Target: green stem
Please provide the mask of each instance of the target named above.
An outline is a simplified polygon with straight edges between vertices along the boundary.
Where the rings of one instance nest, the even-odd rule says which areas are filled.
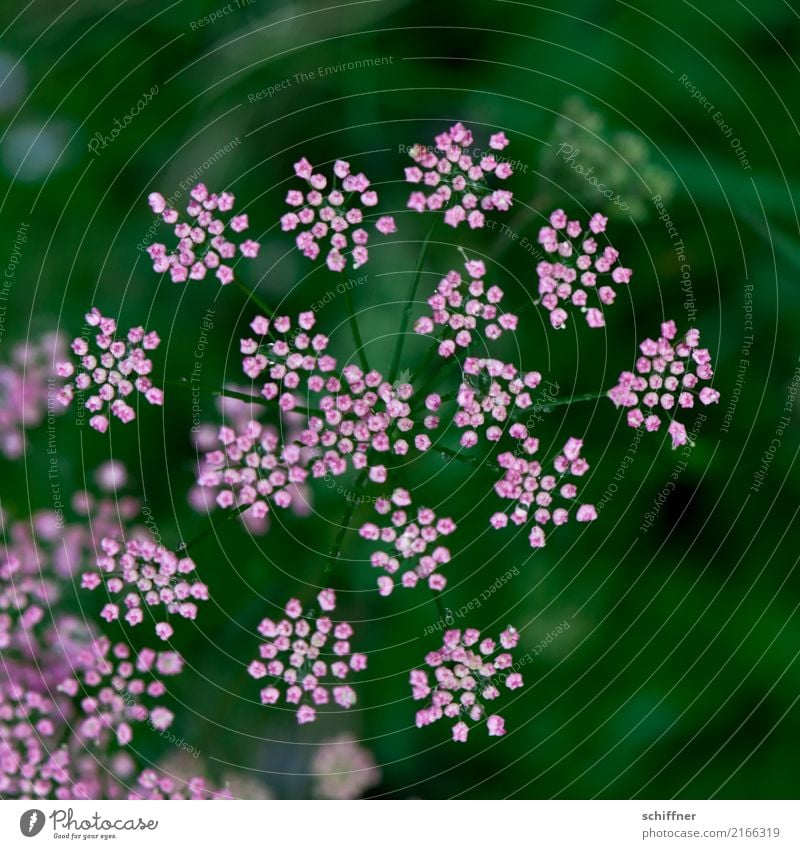
[[[598,400],[607,397],[607,392],[595,393],[587,393],[580,395],[576,395],[546,404],[540,406],[540,410],[549,412],[553,408],[580,402]]]
[[[163,381],[165,385],[177,386],[185,388],[192,387],[196,387],[201,390],[206,391],[217,397],[227,397],[251,403],[257,403],[263,405],[268,405],[269,403],[263,396],[259,396],[228,389],[211,386],[193,381],[185,377],[181,377],[176,380]]]
[[[226,513],[221,517],[212,522],[206,529],[187,543],[182,543],[178,546],[178,550],[182,552],[187,552],[202,541],[219,527],[249,509],[253,505],[243,505]]]
[[[348,310],[348,314],[351,330],[361,364],[362,369],[365,373],[369,371],[369,366],[355,311],[352,293],[349,288],[345,288],[345,298]]]
[[[193,381],[187,378],[183,377],[175,381],[163,381],[164,385],[176,386],[185,388],[194,386],[201,390],[206,391],[216,397],[226,397],[250,403],[257,403],[268,407],[272,403],[262,396],[237,391],[231,389],[215,387]],[[296,406],[289,412],[299,412],[307,415],[320,416],[325,416],[322,411],[306,407]]]
[[[443,603],[441,596],[441,591],[431,590],[433,595],[433,599],[436,605],[440,618],[444,622],[446,619],[446,610]]]
[[[322,573],[322,578],[320,584],[324,587],[334,567],[340,556],[343,547],[344,539],[357,504],[356,499],[348,499],[347,505],[340,523],[338,531],[328,559]],[[367,474],[367,467],[360,472],[360,473],[354,484],[354,489],[359,490],[364,484]]]
[[[495,472],[501,472],[500,468],[494,464],[473,456],[466,454],[461,451],[454,450],[444,446],[436,446],[435,451],[447,457],[469,465],[478,469],[486,469]]]
[[[248,300],[252,300],[263,312],[266,317],[271,319],[273,316],[273,311],[259,295],[244,284],[238,277],[234,276],[234,281],[238,288],[247,295]]]
[[[415,273],[410,284],[401,320],[398,339],[396,343],[388,378],[389,382],[393,383],[397,375],[411,313],[419,284],[424,263],[433,234],[440,220],[440,214],[435,214],[434,221],[422,245]]]

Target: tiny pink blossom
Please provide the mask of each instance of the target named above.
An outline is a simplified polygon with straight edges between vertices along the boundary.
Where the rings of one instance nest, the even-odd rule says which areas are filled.
[[[407,204],[408,208],[418,212],[444,210],[445,223],[455,228],[465,222],[472,230],[485,227],[485,211],[507,211],[512,203],[512,192],[502,189],[490,189],[487,178],[491,173],[496,179],[505,180],[514,172],[509,162],[498,163],[494,156],[474,156],[469,149],[473,141],[472,133],[459,122],[436,137],[434,148],[416,144],[408,152],[416,164],[404,170],[407,182],[417,185],[423,185],[431,190],[428,194],[421,190],[412,191]],[[492,149],[501,150],[509,143],[503,132],[491,136],[489,144]]]

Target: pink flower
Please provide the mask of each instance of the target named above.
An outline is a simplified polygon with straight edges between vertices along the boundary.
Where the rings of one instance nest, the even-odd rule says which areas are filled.
[[[226,229],[238,234],[249,228],[248,216],[244,214],[232,216],[227,224],[219,213],[230,213],[234,204],[234,197],[231,193],[211,194],[203,183],[198,183],[191,190],[189,203],[186,208],[187,220],[181,221],[177,210],[169,206],[167,201],[160,193],[154,192],[149,195],[148,201],[154,213],[161,216],[166,223],[174,225],[174,233],[178,240],[176,247],[169,252],[163,243],[154,243],[146,249],[153,262],[153,269],[158,273],[169,271],[172,281],[176,283],[203,279],[212,271],[223,286],[233,281],[233,271],[230,262],[235,258],[237,245],[224,236]],[[258,242],[248,239],[239,245],[240,254],[247,258],[255,258],[258,254],[260,246]]]
[[[697,389],[699,382],[710,380],[713,376],[710,352],[699,347],[700,332],[694,328],[676,342],[677,330],[674,320],[661,324],[661,335],[655,340],[647,338],[640,345],[641,356],[636,360],[635,371],[625,371],[620,374],[618,384],[606,393],[616,407],[629,408],[626,417],[628,426],[636,428],[644,426],[647,432],[657,432],[662,421],[658,411],[670,412],[670,423],[667,429],[674,449],[690,442],[685,426],[674,418],[681,410],[693,408],[697,397],[702,404],[719,403],[719,391],[707,386]]]
[[[174,632],[172,628],[168,623],[164,622],[156,623],[155,630],[157,636],[166,641],[172,636]]]
[[[538,237],[539,242],[547,253],[556,255],[556,262],[542,261],[537,266],[539,301],[550,313],[551,324],[557,329],[565,327],[568,317],[564,306],[572,305],[582,311],[589,327],[598,328],[605,326],[602,307],[612,304],[616,297],[615,288],[603,283],[605,278],[617,285],[630,283],[632,270],[615,264],[618,260],[618,252],[608,244],[601,253],[595,236],[604,233],[607,219],[597,213],[589,220],[589,233],[585,233],[579,221],[570,221],[563,210],[559,209],[550,215],[550,226],[541,228]],[[597,300],[597,306],[590,306],[590,300]]]
[[[351,174],[349,162],[336,160],[329,186],[328,177],[314,171],[307,158],[295,163],[295,174],[307,183],[309,191],[304,193],[294,188],[287,193],[286,202],[292,209],[281,218],[281,227],[284,232],[299,231],[295,241],[298,248],[307,258],[314,260],[320,255],[320,241],[327,240],[330,246],[326,258],[327,267],[334,272],[344,271],[350,264],[354,270],[365,264],[369,257],[367,247],[369,233],[364,227],[366,217],[362,208],[372,209],[379,202],[377,193],[369,188],[370,182],[363,173]],[[385,215],[377,218],[374,226],[381,234],[386,235],[396,232],[394,217]],[[358,195],[358,203],[351,201]]]
[[[512,204],[513,196],[511,191],[489,188],[487,180],[489,174],[500,180],[506,180],[513,172],[508,162],[499,163],[495,155],[486,155],[481,158],[472,155],[469,150],[473,140],[472,133],[458,122],[446,132],[438,134],[434,148],[416,144],[409,152],[415,165],[405,169],[406,182],[431,188],[430,194],[418,189],[411,193],[407,204],[408,208],[419,212],[444,210],[444,221],[453,228],[465,222],[472,230],[485,226],[485,211],[507,211]],[[489,144],[492,149],[501,150],[509,143],[502,131],[491,136]]]
[[[57,689],[68,696],[80,696],[81,715],[73,724],[77,735],[87,743],[101,744],[112,735],[122,746],[133,739],[131,723],[149,722],[160,731],[169,728],[173,719],[172,712],[158,704],[148,708],[147,702],[164,694],[167,690],[162,681],[153,674],[154,668],[162,675],[177,675],[183,667],[182,659],[174,652],[157,652],[151,649],[142,649],[134,655],[125,643],[112,644],[108,638],[101,637],[76,654],[70,676],[62,680]]]
[[[458,409],[453,419],[454,424],[465,431],[461,439],[461,446],[467,448],[477,443],[476,429],[487,425],[486,434],[488,441],[498,441],[503,431],[499,427],[509,422],[516,411],[523,411],[533,406],[530,390],[534,389],[541,383],[541,374],[535,371],[519,372],[514,366],[497,359],[466,357],[463,367],[464,379],[459,388],[456,398]]]
[[[37,690],[30,690],[12,680],[2,680],[0,684],[0,785],[4,799],[21,798],[48,797],[56,787],[68,780],[67,768],[69,759],[66,747],[59,747],[57,723],[60,711],[56,704]]]
[[[134,538],[121,542],[112,537],[102,537],[100,543],[100,550],[96,558],[97,571],[83,572],[81,586],[92,591],[102,584],[109,596],[124,596],[125,620],[131,627],[140,624],[144,620],[143,610],[147,607],[163,607],[168,613],[187,619],[195,619],[197,611],[196,602],[208,600],[208,588],[198,580],[190,581],[189,577],[195,570],[195,563],[188,557],[181,558],[163,546],[149,540]],[[155,627],[156,634],[162,639],[169,639],[174,631],[168,623],[160,622]],[[107,604],[102,615],[110,622],[120,617],[118,604]]]
[[[493,715],[488,717],[487,724],[489,736],[503,736],[506,732],[504,719],[498,715]]]
[[[513,502],[514,506],[508,517],[514,525],[526,525],[530,520],[534,523],[529,534],[529,541],[532,548],[544,547],[546,540],[545,527],[549,524],[560,526],[569,520],[569,505],[577,497],[577,486],[567,480],[568,476],[581,477],[588,471],[589,465],[581,455],[582,441],[574,438],[569,439],[565,445],[562,454],[557,455],[552,462],[553,473],[545,474],[542,465],[537,461],[520,455],[531,457],[539,450],[538,440],[529,436],[526,427],[519,425],[515,432],[521,442],[517,452],[504,452],[498,456],[498,463],[505,471],[502,479],[495,484],[495,491],[499,497]],[[585,504],[578,507],[575,518],[580,522],[594,521],[598,516],[594,506]],[[505,514],[495,514],[490,522],[494,528],[506,527],[507,522],[497,520]]]
[[[61,405],[47,404],[50,396],[48,381],[51,375],[53,361],[63,360],[66,355],[64,340],[59,334],[47,333],[11,347],[9,362],[0,364],[0,453],[10,459],[16,459],[24,453],[26,443],[25,430],[37,427],[44,421],[46,414],[58,415],[64,410]]]
[[[357,702],[353,688],[343,683],[351,672],[363,671],[367,664],[366,655],[352,652],[349,641],[353,631],[347,622],[335,623],[329,616],[320,616],[313,620],[303,616],[303,609],[298,599],[291,599],[286,606],[287,617],[280,620],[263,619],[258,628],[259,632],[266,640],[259,648],[260,659],[252,661],[247,671],[255,679],[269,678],[269,684],[260,691],[262,704],[278,704],[282,695],[286,703],[296,707],[296,719],[299,724],[314,722],[317,708],[332,702],[346,710]],[[318,596],[321,606],[323,599],[329,612],[335,608],[335,595],[331,589],[325,589]]]
[[[468,737],[469,729],[468,725],[464,722],[460,721],[453,726],[452,731],[453,740],[456,742],[466,742]]]
[[[310,770],[314,777],[314,796],[325,799],[355,799],[361,797],[368,788],[381,782],[381,773],[371,752],[362,746],[350,734],[342,733],[331,739],[323,741],[312,758]]]
[[[516,631],[510,628],[501,635],[501,651],[497,654],[497,645],[493,639],[481,639],[478,629],[470,628],[463,631],[456,629],[445,632],[441,649],[426,654],[425,663],[433,673],[433,682],[430,671],[419,669],[411,670],[410,679],[413,700],[425,700],[428,704],[416,713],[416,726],[423,727],[444,718],[457,720],[452,727],[453,741],[466,742],[469,729],[468,720],[475,724],[485,720],[489,736],[500,736],[505,733],[504,720],[493,713],[487,718],[487,704],[500,697],[501,692],[497,684],[505,680],[506,689],[515,689],[522,686],[522,676],[518,673],[505,673],[513,664],[512,657],[503,641],[516,643]]]
[[[486,272],[483,261],[469,260],[464,264],[469,277],[465,292],[461,288],[464,281],[457,271],[450,271],[440,282],[435,293],[427,300],[431,310],[431,316],[423,316],[415,323],[415,332],[430,336],[436,324],[447,327],[455,334],[455,346],[466,348],[475,341],[474,336],[481,320],[481,339],[497,340],[506,331],[516,331],[518,320],[516,315],[503,312],[498,306],[504,294],[499,285],[486,286],[482,279]]]
[[[88,325],[100,329],[94,337],[96,352],[91,352],[89,340],[79,337],[74,339],[71,348],[78,358],[77,367],[70,361],[56,363],[56,374],[63,378],[74,378],[61,388],[56,397],[60,404],[67,406],[77,398],[85,409],[95,414],[90,419],[90,426],[103,434],[109,426],[108,411],[125,424],[135,419],[135,410],[125,401],[136,389],[151,404],[160,406],[164,400],[162,391],[154,387],[149,376],[154,365],[147,354],[159,346],[160,340],[155,332],[146,333],[142,327],[131,328],[122,340],[116,337],[117,326],[115,320],[102,315],[96,307],[85,316]],[[93,388],[97,391],[86,399],[86,392]]]
[[[325,352],[329,339],[321,333],[310,334],[315,321],[314,312],[308,311],[298,317],[299,331],[290,333],[293,323],[288,316],[277,317],[271,324],[261,316],[252,325],[263,339],[247,338],[241,340],[244,371],[253,381],[265,376],[260,395],[284,411],[293,410],[300,392],[310,408],[294,446],[284,449],[277,440],[269,450],[279,456],[281,466],[289,460],[299,477],[308,470],[312,478],[337,477],[352,468],[363,469],[369,459],[392,455],[404,456],[412,446],[421,452],[431,447],[425,433],[439,426],[438,419],[420,412],[419,418],[412,418],[410,400],[415,389],[408,383],[391,383],[375,370],[365,373],[352,362],[339,371],[336,359]],[[221,466],[232,466],[222,454],[210,454],[206,461],[217,463],[218,471],[209,475],[206,483],[215,487],[225,483]],[[259,476],[255,467],[231,477],[235,485],[246,478],[248,499],[259,492],[256,482]],[[370,479],[384,483],[388,474],[385,462],[375,462],[370,465]],[[234,492],[227,489],[220,507],[234,506]],[[260,468],[273,468],[274,462],[260,461]],[[229,434],[225,445],[233,445],[237,435]],[[271,333],[272,341],[263,341],[266,333]]]
[[[399,573],[402,561],[406,568],[398,577],[399,584],[406,588],[413,588],[421,581],[426,581],[430,589],[440,592],[446,585],[446,579],[437,570],[451,559],[450,549],[438,543],[440,537],[449,535],[457,529],[451,518],[438,518],[432,509],[420,506],[413,517],[405,508],[411,506],[412,500],[409,491],[399,488],[394,490],[390,499],[380,498],[375,502],[375,509],[380,515],[389,517],[388,523],[381,526],[371,522],[364,523],[359,532],[363,538],[391,545],[389,551],[381,548],[373,552],[370,559],[372,566],[389,573],[378,578],[379,593],[384,596],[389,595],[394,587],[394,579],[387,576]]]

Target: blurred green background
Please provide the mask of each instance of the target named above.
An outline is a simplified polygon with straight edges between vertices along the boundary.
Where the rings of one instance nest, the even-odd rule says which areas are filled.
[[[598,523],[565,526],[533,557],[524,534],[489,532],[492,474],[431,455],[406,469],[420,497],[460,523],[443,603],[454,613],[514,566],[520,572],[461,622],[497,633],[510,622],[520,628],[526,687],[503,699],[508,735],[497,740],[476,729],[467,745],[452,744],[445,722],[417,731],[406,679],[437,639],[425,631],[439,616],[425,589],[378,599],[365,545],[351,533],[332,581],[370,659],[355,709],[298,729],[289,713],[263,708],[245,667],[257,652],[256,624],[290,596],[311,597],[346,505],[335,489],[316,488],[312,521],[282,512],[266,536],[251,538],[236,520],[221,526],[192,551],[215,599],[175,639],[192,667],[175,685],[176,730],[199,751],[210,774],[241,766],[283,798],[307,795],[309,755],[319,740],[347,729],[372,751],[384,776],[372,793],[392,797],[797,797],[795,754],[800,714],[797,409],[759,487],[751,488],[782,417],[798,362],[800,236],[797,215],[800,21],[790,5],[776,0],[636,7],[620,2],[434,4],[379,0],[336,5],[266,2],[48,2],[3,7],[0,79],[3,258],[11,255],[19,225],[30,225],[11,287],[0,361],[13,343],[55,325],[71,339],[91,305],[161,333],[155,373],[173,380],[190,375],[206,309],[216,309],[203,362],[203,382],[240,381],[238,341],[256,310],[234,286],[222,290],[213,279],[180,287],[156,277],[141,246],[153,219],[145,199],[153,189],[171,195],[198,175],[214,190],[231,189],[262,244],[261,255],[237,273],[267,301],[295,313],[335,288],[339,277],[300,256],[277,224],[295,161],[305,155],[315,164],[346,157],[379,185],[382,210],[396,214],[399,233],[374,250],[354,294],[371,361],[388,365],[406,289],[430,220],[405,210],[404,146],[428,140],[457,120],[470,124],[479,143],[501,128],[512,141],[505,153],[522,163],[510,182],[516,207],[500,220],[516,233],[440,229],[426,264],[420,298],[459,260],[459,244],[488,259],[492,276],[518,309],[535,297],[535,258],[523,246],[557,205],[582,218],[599,208],[610,216],[609,236],[635,277],[599,332],[574,321],[556,335],[529,308],[517,351],[503,343],[497,350],[558,383],[561,396],[608,389],[665,317],[696,325],[715,358],[721,405],[710,409],[685,469],[660,435],[644,439],[624,473],[618,472],[635,436],[607,400],[553,410],[537,431],[547,453],[571,435],[583,436],[592,468],[581,494],[603,505]],[[74,489],[109,455],[125,460],[166,544],[191,540],[211,524],[186,504],[197,456],[190,439],[191,393],[168,386],[165,408],[142,410],[135,424],[103,436],[73,427],[71,413],[57,421],[63,484]],[[25,460],[0,462],[4,505],[20,516],[50,506],[44,429],[33,433]],[[335,297],[317,315],[339,357],[352,355],[343,297]],[[619,198],[608,200],[564,161],[563,144]],[[403,365],[413,371],[427,349],[423,340],[409,339]],[[642,525],[672,474],[676,484],[647,529]],[[753,343],[747,367],[741,364],[750,301]],[[148,758],[168,755],[157,740],[139,736]],[[203,421],[219,422],[213,397],[203,396]],[[660,194],[677,236],[658,217],[654,195]]]

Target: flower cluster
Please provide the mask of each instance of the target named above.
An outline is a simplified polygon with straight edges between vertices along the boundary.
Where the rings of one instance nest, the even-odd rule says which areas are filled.
[[[25,431],[38,426],[43,422],[46,413],[56,413],[62,408],[49,403],[50,398],[48,379],[52,372],[53,362],[63,359],[65,355],[63,338],[57,333],[49,333],[13,346],[9,363],[0,364],[0,453],[10,459],[16,459],[24,453],[26,443]]]
[[[167,692],[165,684],[155,674],[162,676],[174,676],[182,671],[183,661],[180,655],[173,651],[160,652],[145,647],[134,654],[126,643],[113,643],[106,637],[100,637],[76,655],[74,674],[64,679],[58,686],[58,690],[70,697],[80,697],[81,717],[75,726],[76,733],[84,742],[107,743],[112,733],[120,746],[127,746],[133,738],[131,723],[146,722],[160,732],[172,725],[174,716],[170,710],[160,705],[149,707],[144,704],[144,699],[158,699]]]
[[[381,782],[381,772],[371,752],[357,743],[351,735],[344,733],[323,742],[317,750],[310,764],[310,770],[314,776],[314,788],[316,796],[323,799],[356,799],[362,796],[365,790]]]
[[[265,617],[258,627],[259,632],[268,641],[260,645],[260,659],[252,661],[248,667],[249,674],[257,681],[267,677],[270,682],[260,693],[262,704],[275,704],[283,697],[288,705],[297,706],[296,718],[299,725],[315,721],[317,707],[328,704],[331,699],[341,708],[349,709],[357,700],[355,691],[347,684],[337,684],[336,681],[345,681],[350,672],[364,671],[367,665],[367,655],[352,652],[349,640],[353,633],[352,627],[346,622],[334,623],[328,615],[321,615],[312,620],[303,617],[302,604],[296,599],[290,599],[285,608],[286,617],[277,622]],[[327,589],[320,592],[317,597],[321,610],[326,613],[335,611],[336,601],[334,590]],[[334,660],[326,659],[329,655],[323,651],[330,641]]]
[[[63,378],[76,377],[59,391],[57,397],[62,406],[68,406],[76,396],[82,400],[85,393],[94,387],[97,391],[83,401],[83,406],[94,414],[88,423],[96,430],[104,434],[109,425],[108,411],[125,424],[136,418],[135,410],[125,400],[136,388],[151,405],[163,405],[163,391],[154,386],[149,376],[154,366],[147,353],[158,348],[160,340],[156,332],[147,332],[141,327],[130,328],[124,339],[116,338],[117,323],[114,319],[103,316],[97,308],[93,308],[85,317],[88,326],[100,328],[93,340],[99,353],[93,353],[88,339],[78,337],[73,340],[71,347],[78,359],[78,367],[68,361],[56,363],[56,373]]]
[[[148,199],[151,209],[167,223],[175,225],[174,232],[178,240],[177,246],[169,253],[164,243],[154,243],[146,249],[153,262],[153,270],[159,273],[169,271],[172,281],[176,283],[203,279],[211,270],[223,286],[231,283],[234,278],[231,262],[236,256],[237,244],[225,236],[226,231],[234,239],[249,227],[248,214],[232,215],[227,223],[220,214],[232,212],[235,201],[234,195],[228,192],[210,194],[204,183],[197,183],[190,192],[190,201],[186,208],[188,220],[179,221],[180,215],[159,192],[150,193]],[[238,250],[245,258],[256,258],[260,248],[259,243],[249,238],[238,244]]]
[[[390,498],[378,498],[374,508],[381,516],[389,516],[390,525],[383,527],[369,521],[361,527],[359,533],[364,539],[391,544],[391,553],[381,550],[375,551],[370,557],[372,566],[389,573],[378,578],[379,593],[383,596],[390,595],[395,585],[392,577],[400,568],[402,559],[414,568],[407,568],[400,576],[399,581],[403,587],[412,588],[421,580],[426,580],[430,589],[438,591],[446,587],[446,579],[436,570],[451,559],[449,548],[436,544],[440,537],[447,536],[456,531],[456,525],[450,517],[437,518],[435,510],[423,506],[417,509],[415,518],[411,517],[406,509],[412,504],[411,494],[405,489],[396,488]]]
[[[103,584],[110,595],[125,594],[122,603],[127,610],[123,619],[131,626],[136,626],[144,620],[143,604],[151,607],[162,606],[167,613],[194,620],[197,613],[196,601],[208,600],[208,587],[199,581],[190,582],[186,577],[195,571],[195,563],[188,557],[179,558],[175,553],[151,540],[130,539],[121,542],[114,538],[104,537],[100,543],[102,554],[96,559],[97,571],[82,573],[81,588],[93,590]],[[119,620],[121,611],[118,603],[110,602],[103,607],[100,616],[108,622]],[[156,635],[165,640],[172,636],[173,630],[167,621],[160,621],[155,624]]]
[[[568,220],[566,213],[559,208],[549,216],[551,226],[540,228],[538,240],[546,252],[559,256],[556,262],[541,261],[537,266],[541,304],[549,311],[552,326],[557,329],[564,328],[569,315],[563,307],[571,304],[581,309],[590,328],[598,328],[606,326],[602,307],[612,304],[616,297],[615,288],[602,282],[608,278],[616,284],[628,284],[633,271],[618,264],[618,251],[608,244],[601,252],[596,237],[605,232],[607,218],[596,212],[590,219],[586,233],[578,220]],[[590,297],[597,298],[597,306],[590,306]]]
[[[657,431],[663,421],[656,411],[660,409],[672,416],[668,428],[674,449],[689,442],[685,426],[676,420],[671,412],[693,408],[696,398],[704,405],[717,403],[720,396],[718,391],[709,386],[698,389],[698,384],[713,377],[709,350],[699,347],[700,330],[692,329],[676,342],[677,329],[674,321],[668,321],[661,324],[661,336],[656,340],[647,338],[640,344],[641,355],[636,361],[635,372],[626,371],[621,374],[617,385],[607,393],[617,407],[628,408],[627,422],[630,427],[638,428],[643,425],[648,432]]]
[[[68,779],[64,768],[67,759],[66,752],[53,744],[58,726],[58,709],[52,701],[35,690],[28,690],[11,681],[0,681],[0,798],[29,798],[46,797],[53,793],[55,788]]]
[[[230,800],[234,798],[228,789],[216,790],[209,786],[206,779],[201,776],[192,776],[185,781],[151,768],[145,770],[138,775],[136,785],[130,792],[128,798],[139,800]]]
[[[298,444],[283,444],[276,429],[264,426],[256,421],[249,421],[240,434],[227,426],[220,427],[218,438],[223,447],[207,453],[197,484],[217,491],[216,502],[222,509],[245,509],[256,520],[265,519],[270,509],[270,504],[285,509],[302,496],[296,488],[306,480],[308,472],[305,467],[307,459]]]
[[[449,226],[456,227],[465,221],[473,230],[485,226],[485,211],[507,211],[512,203],[513,193],[507,190],[490,190],[485,179],[490,174],[501,180],[507,179],[514,172],[508,162],[498,160],[495,154],[473,155],[468,151],[473,142],[472,132],[458,122],[447,131],[436,136],[434,149],[416,144],[408,152],[416,164],[405,169],[406,182],[420,184],[431,190],[427,196],[423,190],[412,191],[408,201],[408,208],[420,212],[445,209],[444,220]],[[489,147],[494,151],[502,151],[509,143],[503,131],[490,136]]]
[[[435,294],[427,300],[433,314],[418,319],[414,327],[415,333],[429,335],[434,331],[436,325],[444,325],[453,333],[453,337],[442,341],[438,350],[439,355],[445,357],[454,355],[456,347],[467,348],[472,342],[479,320],[483,321],[482,334],[490,340],[498,339],[504,331],[514,331],[517,327],[518,320],[516,315],[502,312],[498,306],[504,295],[503,290],[495,284],[487,288],[482,278],[486,275],[485,264],[479,260],[466,260],[465,266],[469,279],[466,292],[462,291],[463,280],[459,272],[452,270],[439,283]]]
[[[206,514],[218,504],[215,499],[221,486],[225,486],[220,473],[230,466],[236,467],[240,466],[240,458],[225,463],[224,467],[219,465],[220,427],[207,421],[192,431],[192,439],[195,448],[203,454],[198,463],[198,474],[195,484],[188,493],[188,501],[195,511]],[[230,429],[221,433],[226,441],[231,432],[242,435],[249,431],[251,421],[256,421],[260,412],[263,408],[261,404],[228,396],[220,396],[215,403],[221,415],[223,425]],[[263,451],[267,432],[270,436],[269,444],[278,445],[281,440],[285,446],[297,442],[301,428],[305,426],[306,418],[302,413],[287,412],[280,415],[280,428],[267,424],[261,424],[260,436],[254,443],[255,450]],[[300,516],[308,516],[311,510],[310,493],[305,485],[297,483],[288,483],[285,488],[291,499],[288,507]],[[264,535],[270,527],[269,514],[259,507],[255,516],[249,508],[239,514],[239,518],[251,534]],[[250,390],[248,386],[226,385],[225,389],[244,394]],[[223,443],[223,454],[228,450]],[[210,464],[208,457],[217,462]],[[223,504],[230,500],[224,496]],[[236,486],[231,489],[236,496]]]
[[[534,403],[528,390],[537,388],[541,381],[541,374],[535,371],[519,372],[514,366],[496,359],[467,357],[463,368],[464,380],[460,385],[456,400],[459,408],[454,417],[455,426],[464,429],[460,442],[462,447],[469,448],[477,444],[479,437],[477,431],[488,419],[490,423],[486,429],[486,438],[491,442],[499,441],[503,433],[502,424],[508,420],[515,410],[525,410]]]
[[[432,443],[426,431],[438,427],[438,418],[423,416],[423,430],[415,432],[416,422],[410,417],[413,388],[409,383],[391,384],[376,369],[365,373],[357,365],[349,364],[339,374],[336,359],[324,353],[329,341],[323,334],[309,335],[316,318],[311,311],[299,314],[298,329],[288,336],[293,324],[289,317],[278,317],[271,323],[260,315],[250,324],[261,340],[250,338],[241,340],[244,372],[253,380],[267,376],[260,393],[269,401],[275,400],[283,414],[298,408],[297,390],[303,388],[316,406],[306,411],[309,419],[297,438],[301,446],[310,451],[302,453],[296,445],[298,460],[314,455],[310,470],[314,478],[342,475],[350,468],[362,469],[368,466],[368,453],[406,455],[413,444],[418,451],[426,451]],[[385,465],[377,464],[369,468],[370,480],[384,483],[387,473]],[[270,333],[287,335],[265,345],[264,337]]]
[[[500,686],[512,690],[524,686],[521,674],[511,671],[513,663],[510,651],[518,644],[519,634],[512,626],[501,633],[499,651],[497,642],[489,638],[481,639],[479,630],[473,628],[448,630],[444,635],[442,648],[427,654],[424,661],[433,671],[434,683],[430,682],[430,672],[423,669],[411,670],[410,679],[413,700],[430,700],[430,704],[416,713],[416,725],[421,728],[445,717],[456,721],[452,728],[453,741],[466,742],[470,728],[467,720],[476,723],[485,721],[489,736],[501,736],[506,733],[504,719],[496,714],[487,715],[490,709],[486,705],[500,696]]]
[[[491,517],[490,524],[496,529],[507,527],[509,520],[517,526],[528,523],[532,509],[534,523],[529,536],[530,547],[539,548],[545,545],[545,527],[551,522],[555,527],[566,523],[569,518],[569,507],[553,507],[553,503],[559,495],[568,505],[577,497],[577,486],[572,482],[564,482],[568,476],[580,477],[590,468],[585,459],[580,456],[583,441],[571,437],[566,443],[561,454],[557,455],[552,463],[554,474],[544,474],[540,463],[511,452],[504,452],[498,458],[498,463],[505,471],[503,478],[494,485],[498,497],[514,501],[514,507],[510,514],[498,511]],[[522,451],[529,456],[535,454],[539,447],[539,440],[529,435],[522,424],[512,426],[513,435],[519,438]],[[594,521],[597,517],[596,507],[588,504],[578,506],[575,517],[578,522]]]
[[[315,170],[305,157],[294,165],[295,174],[307,183],[308,190],[305,194],[294,188],[287,193],[286,202],[293,209],[280,218],[283,231],[293,231],[302,226],[308,228],[300,231],[296,238],[296,246],[307,257],[313,260],[319,255],[320,249],[318,242],[329,237],[330,246],[326,258],[327,267],[334,272],[344,271],[348,264],[348,247],[353,269],[357,269],[368,261],[369,232],[363,226],[365,217],[362,207],[369,209],[378,204],[378,193],[370,187],[370,182],[363,173],[351,174],[349,162],[338,160],[334,163],[330,190],[324,194],[328,186],[328,178]],[[385,236],[397,231],[393,216],[379,216],[374,227]],[[350,236],[350,243],[345,232],[355,226]],[[357,195],[359,204],[352,202]]]

